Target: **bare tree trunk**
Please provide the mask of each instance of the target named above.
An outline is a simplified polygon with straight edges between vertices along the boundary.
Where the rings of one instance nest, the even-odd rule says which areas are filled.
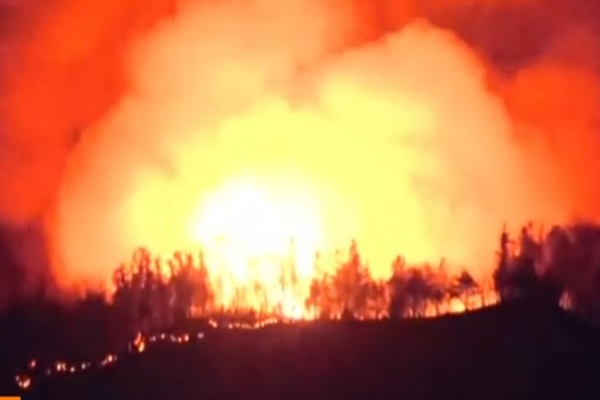
[[[470,298],[469,294],[465,294],[462,299],[463,304],[466,312],[470,310]]]

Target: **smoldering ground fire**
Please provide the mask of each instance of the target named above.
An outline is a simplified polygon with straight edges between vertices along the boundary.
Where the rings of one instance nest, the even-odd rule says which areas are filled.
[[[292,239],[299,269],[307,280],[314,274],[314,252],[345,247],[356,238],[376,278],[389,273],[390,263],[399,252],[415,263],[446,258],[454,268],[467,267],[478,277],[490,275],[498,231],[504,222],[516,225],[528,220],[561,224],[576,215],[594,219],[597,214],[594,164],[597,87],[593,62],[567,40],[556,41],[541,55],[531,53],[514,74],[503,74],[488,50],[512,48],[497,31],[471,33],[465,17],[485,7],[486,13],[521,11],[535,15],[545,2],[460,2],[433,7],[420,4],[374,3],[299,1],[207,1],[97,2],[97,14],[74,1],[39,8],[39,19],[17,40],[18,56],[6,66],[7,92],[1,97],[4,121],[1,180],[9,196],[2,196],[1,213],[6,225],[21,226],[35,220],[44,220],[47,254],[60,287],[104,285],[116,266],[141,244],[160,254],[203,246],[214,275],[235,275],[241,285],[250,276],[249,260],[286,256]],[[272,280],[267,265],[257,279]]]

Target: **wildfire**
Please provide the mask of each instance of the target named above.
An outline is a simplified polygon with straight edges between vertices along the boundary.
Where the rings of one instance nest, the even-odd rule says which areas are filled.
[[[19,388],[26,390],[30,388],[31,384],[31,378],[28,376],[24,375],[20,375],[14,378]]]
[[[277,303],[283,307],[283,314],[291,318],[306,317],[304,301],[308,294],[311,279],[315,276],[314,256],[322,245],[322,230],[316,201],[306,201],[306,197],[272,191],[249,179],[235,181],[225,185],[202,203],[196,217],[192,218],[191,236],[198,243],[202,243],[206,264],[210,265],[211,281],[219,285],[219,295],[216,306],[231,308],[237,292],[253,293],[253,287],[261,287],[261,292],[249,298],[250,306],[256,309],[262,308],[273,309]],[[293,271],[296,284],[294,292],[282,290],[282,268],[287,264]]]
[[[487,281],[495,264],[496,236],[503,223],[514,226],[530,219],[543,224],[562,224],[575,214],[597,218],[596,148],[597,78],[575,60],[555,64],[550,56],[520,58],[542,60],[505,77],[462,37],[476,29],[459,29],[461,36],[415,15],[430,6],[406,6],[397,1],[360,2],[233,0],[213,2],[160,0],[153,9],[144,2],[98,1],[93,23],[87,24],[88,6],[66,3],[48,16],[24,43],[10,70],[1,107],[3,154],[0,181],[10,195],[0,198],[0,219],[9,225],[23,227],[43,216],[47,251],[57,284],[67,290],[109,288],[112,306],[123,306],[139,332],[128,346],[128,353],[144,353],[157,341],[185,345],[204,338],[204,333],[148,335],[178,318],[205,317],[212,328],[254,329],[275,323],[341,318],[346,312],[359,319],[414,318],[462,312],[494,303],[498,298]],[[68,374],[115,365],[125,354],[114,352],[92,362],[58,360],[45,366],[34,358],[14,381],[25,390],[41,375]],[[33,250],[19,243],[14,253],[31,264],[40,264]],[[145,33],[130,36],[129,21],[139,19]],[[132,249],[141,249],[128,264]]]
[[[136,350],[140,353],[144,352],[145,348],[145,341],[140,332],[138,332],[133,342],[133,345]]]
[[[119,353],[109,353],[97,361],[76,361],[70,362],[62,360],[57,360],[45,369],[41,368],[37,360],[31,360],[26,372],[15,376],[15,383],[21,391],[29,391],[34,383],[38,384],[41,380],[48,379],[55,375],[68,374],[78,374],[88,372],[92,370],[102,370],[113,366],[128,355],[132,356],[143,353],[156,344],[169,344],[179,346],[195,345],[206,339],[206,332],[189,332],[176,334],[172,333],[165,333],[145,334],[138,331],[128,344],[126,350]],[[207,322],[211,329],[222,329],[251,330],[260,329],[270,325],[275,325],[285,323],[278,319],[270,318],[251,323],[237,322],[220,322],[212,318]],[[451,306],[449,312],[453,313],[465,311],[464,305],[461,306]],[[477,308],[484,304],[476,301],[472,306]],[[42,375],[41,371],[45,371]]]
[[[394,256],[401,254],[412,264],[436,263],[445,256],[452,268],[468,268],[476,279],[490,275],[496,245],[492,239],[509,215],[517,224],[531,218],[542,221],[563,216],[527,171],[520,153],[511,143],[511,122],[500,99],[488,90],[483,61],[455,35],[419,19],[378,40],[356,44],[353,15],[317,2],[249,2],[234,1],[217,3],[187,2],[173,18],[131,43],[126,60],[129,89],[115,105],[85,131],[67,163],[48,230],[59,282],[66,287],[81,283],[93,287],[105,282],[115,267],[141,245],[164,259],[178,251],[196,254],[201,247],[218,306],[227,308],[245,298],[245,307],[269,311],[280,307],[288,318],[311,318],[305,303],[313,279],[335,273],[337,249],[346,249],[353,238],[359,242],[365,266],[374,279],[386,279]],[[293,289],[281,281],[293,269]]]
[[[86,361],[84,362],[67,362],[60,360],[54,362],[53,367],[45,368],[45,374],[39,374],[39,371],[30,370],[25,373],[16,375],[14,379],[19,389],[25,391],[30,390],[34,382],[38,382],[43,379],[47,379],[56,374],[76,374],[85,372],[93,368],[101,370],[112,366],[116,364],[120,358],[118,354],[110,353],[97,362]],[[138,332],[130,343],[128,351],[122,354],[132,354],[144,352],[147,343],[158,343],[160,342],[178,345],[187,345],[204,339],[204,332],[199,332],[195,334],[188,333],[178,334],[179,335],[162,333],[155,335],[144,336],[141,332]]]

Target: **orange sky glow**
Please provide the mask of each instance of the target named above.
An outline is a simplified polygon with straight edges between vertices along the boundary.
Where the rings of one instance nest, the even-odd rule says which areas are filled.
[[[492,91],[495,70],[457,34],[414,15],[414,6],[396,7],[390,17],[399,27],[375,38],[359,7],[331,1],[268,0],[207,2],[187,0],[172,7],[157,1],[153,9],[168,8],[170,13],[145,28],[143,35],[125,35],[118,57],[109,45],[120,13],[108,6],[88,28],[101,58],[64,27],[44,39],[60,45],[55,59],[50,60],[40,44],[29,56],[60,69],[85,57],[91,67],[79,68],[64,110],[52,113],[56,99],[39,96],[40,108],[55,116],[37,142],[58,151],[43,153],[38,164],[27,166],[40,187],[57,188],[45,196],[25,196],[34,190],[10,179],[16,197],[27,198],[17,206],[2,204],[1,212],[16,220],[35,212],[43,200],[52,204],[45,212],[50,257],[59,285],[83,284],[94,287],[105,284],[115,267],[141,245],[158,255],[204,248],[212,277],[227,276],[239,286],[257,280],[268,286],[276,285],[275,266],[292,255],[305,285],[315,274],[315,253],[346,249],[355,238],[374,278],[389,277],[391,261],[400,253],[411,263],[435,263],[445,256],[454,271],[465,267],[480,279],[492,271],[499,232],[505,222],[515,229],[526,221],[562,222],[580,213],[595,217],[590,200],[596,194],[590,189],[577,188],[572,197],[564,194],[571,176],[558,166],[552,145],[539,139],[541,129],[559,130],[574,122],[555,115],[565,90],[563,80],[568,72],[590,105],[599,101],[584,72],[543,62],[518,74],[514,82],[502,82]],[[574,149],[585,140],[593,148],[596,139],[586,139],[592,108],[585,107],[571,113],[581,133],[561,145]],[[77,146],[66,152],[63,131],[86,120]],[[23,171],[14,168],[0,171],[2,180]],[[38,126],[20,126],[17,118],[14,127],[36,133]],[[32,81],[25,70],[15,87]],[[573,149],[559,160],[573,161]],[[16,111],[20,102],[16,96],[9,104]],[[543,124],[554,114],[552,127]]]

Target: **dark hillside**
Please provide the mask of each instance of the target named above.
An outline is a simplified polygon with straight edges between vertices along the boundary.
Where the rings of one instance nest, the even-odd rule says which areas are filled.
[[[559,310],[543,312],[530,310],[524,305],[499,306],[461,315],[428,320],[412,320],[397,322],[321,322],[292,326],[274,326],[252,331],[224,330],[206,331],[205,339],[185,345],[158,344],[150,346],[144,353],[122,357],[115,365],[103,371],[52,378],[34,387],[27,399],[153,399],[165,398],[186,399],[379,399],[387,398],[420,399],[472,398],[477,399],[530,399],[535,398],[600,399],[600,342],[594,333],[574,317]]]

